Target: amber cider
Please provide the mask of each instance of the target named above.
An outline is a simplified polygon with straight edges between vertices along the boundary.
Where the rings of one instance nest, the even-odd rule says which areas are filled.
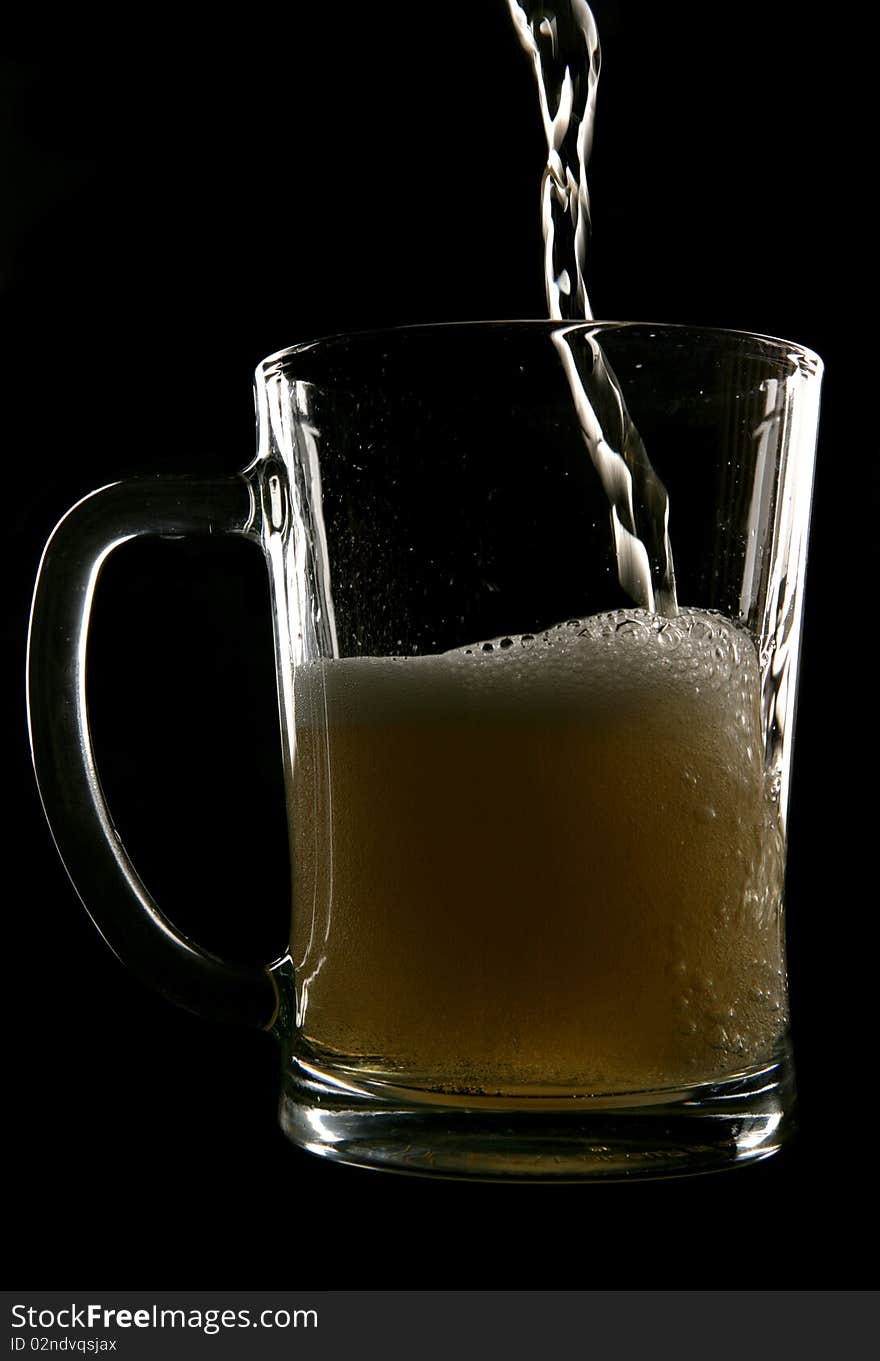
[[[721,1078],[771,1061],[786,1024],[782,921],[783,846],[771,775],[765,768],[758,657],[750,635],[717,613],[684,609],[674,620],[630,609],[426,657],[339,659],[305,664],[295,675],[296,745],[290,800],[294,893],[292,952],[296,968],[300,1050],[322,1066],[404,1086],[458,1094],[604,1094],[666,1090]]]

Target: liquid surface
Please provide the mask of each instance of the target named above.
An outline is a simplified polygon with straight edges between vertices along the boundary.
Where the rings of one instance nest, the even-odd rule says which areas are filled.
[[[757,656],[749,636],[718,615],[685,610],[674,620],[629,610],[431,657],[345,659],[307,664],[296,672],[297,739],[290,808],[294,872],[293,954],[304,1048],[336,1066],[446,1092],[626,1092],[705,1081],[769,1060],[785,1026],[781,907],[783,845],[763,769]]]

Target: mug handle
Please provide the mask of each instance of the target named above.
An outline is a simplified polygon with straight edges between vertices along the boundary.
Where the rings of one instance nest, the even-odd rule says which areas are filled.
[[[196,534],[235,534],[260,542],[257,503],[243,474],[232,477],[137,477],[99,488],[72,507],[56,527],[45,548],[37,577],[28,642],[28,712],[33,760],[45,813],[67,873],[98,929],[117,956],[141,978],[190,1011],[272,1029],[279,1009],[279,995],[272,969],[281,965],[241,967],[219,959],[182,935],[156,905],[131,862],[112,823],[95,765],[86,700],[86,651],[92,601],[102,564],[115,547],[139,535],[174,538]]]

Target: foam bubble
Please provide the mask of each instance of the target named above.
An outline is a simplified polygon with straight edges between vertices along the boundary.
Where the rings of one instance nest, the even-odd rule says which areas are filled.
[[[721,614],[684,608],[674,620],[639,609],[625,609],[584,618],[571,618],[540,633],[505,634],[442,653],[412,657],[360,657],[308,663],[297,670],[298,693],[321,691],[338,719],[361,720],[459,715],[490,722],[493,715],[541,716],[542,720],[637,710],[645,706],[674,708],[676,701],[714,706],[724,727],[748,734],[753,748],[759,748],[755,702],[759,684],[757,651],[746,633]]]

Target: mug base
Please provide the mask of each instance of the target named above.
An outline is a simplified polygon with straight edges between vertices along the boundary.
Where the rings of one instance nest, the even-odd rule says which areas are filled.
[[[456,1097],[352,1079],[294,1057],[284,1076],[280,1107],[281,1126],[292,1142],[317,1155],[348,1164],[406,1174],[463,1179],[533,1182],[615,1181],[705,1174],[764,1159],[778,1151],[794,1132],[794,1074],[789,1054],[776,1061],[714,1082],[672,1090],[632,1093],[618,1096],[516,1099]]]

